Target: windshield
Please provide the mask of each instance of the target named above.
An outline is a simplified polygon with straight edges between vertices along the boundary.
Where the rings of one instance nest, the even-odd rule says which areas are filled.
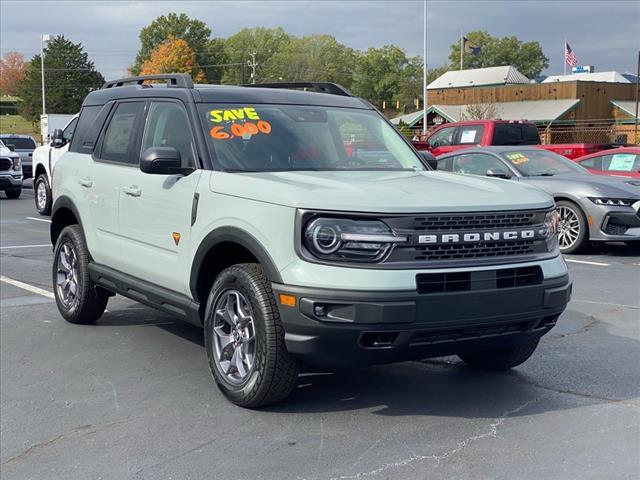
[[[200,108],[202,122],[220,168],[230,171],[284,171],[307,170],[426,170],[421,161],[396,130],[374,111],[330,107],[279,105],[237,105],[203,104]]]
[[[524,176],[550,176],[560,174],[590,174],[587,170],[562,156],[545,150],[534,150],[516,150],[499,153],[500,155],[516,169],[520,173]]]
[[[3,137],[3,142],[4,140],[5,145],[13,145],[15,149],[20,150],[24,150],[35,149],[36,147],[34,140],[30,138],[14,137]]]

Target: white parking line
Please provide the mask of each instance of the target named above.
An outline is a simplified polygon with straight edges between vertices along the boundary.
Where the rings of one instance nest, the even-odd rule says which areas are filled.
[[[43,222],[50,223],[51,223],[51,220],[46,219],[42,218],[30,217],[25,217],[30,220]]]
[[[0,247],[0,250],[8,249],[12,249],[33,248],[50,247],[53,245],[49,244],[40,244],[38,245],[24,245],[8,246]]]
[[[54,299],[54,294],[48,291],[23,282],[0,275],[0,281],[1,281],[14,286],[33,293],[43,296],[47,298]]]
[[[602,266],[604,267],[609,266],[612,264],[604,263],[587,261],[570,259],[565,258],[565,261],[568,262],[574,263],[591,265],[598,266]]]

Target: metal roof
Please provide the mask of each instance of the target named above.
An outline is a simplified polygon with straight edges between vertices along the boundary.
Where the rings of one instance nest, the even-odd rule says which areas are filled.
[[[558,100],[521,101],[513,102],[501,102],[495,103],[495,108],[497,113],[496,117],[503,120],[527,120],[535,122],[548,122],[556,119],[564,115],[578,104],[581,100],[575,99]],[[428,113],[436,113],[442,116],[449,122],[457,122],[463,120],[468,110],[469,105],[431,105],[427,110]],[[411,127],[417,122],[422,119],[423,111],[418,111],[413,113],[394,118],[390,121],[397,125],[401,119]]]
[[[635,109],[635,101],[629,100],[612,100],[611,103],[616,107],[623,111],[629,115],[634,119],[636,118]]]
[[[559,75],[549,76],[540,83],[586,81],[606,82],[615,83],[632,83],[619,72],[613,71],[607,72],[582,73],[566,75]]]
[[[463,70],[454,70],[446,72],[428,85],[427,90],[450,88],[497,85],[520,84],[528,84],[532,81],[512,66],[499,66],[486,68]]]

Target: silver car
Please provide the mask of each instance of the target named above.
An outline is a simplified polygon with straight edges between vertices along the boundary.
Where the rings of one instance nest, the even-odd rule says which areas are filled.
[[[525,182],[540,188],[554,197],[560,217],[560,248],[563,253],[573,253],[582,250],[589,241],[622,241],[632,243],[640,241],[640,180],[591,175],[586,169],[555,153],[533,147],[502,146],[466,149],[448,153],[437,158],[437,170],[502,178]]]
[[[0,140],[8,147],[20,156],[25,180],[32,177],[32,158],[34,150],[37,146],[34,138],[28,135],[18,134],[0,134]]]

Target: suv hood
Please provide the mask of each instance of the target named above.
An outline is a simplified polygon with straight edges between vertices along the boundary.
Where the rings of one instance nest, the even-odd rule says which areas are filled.
[[[233,173],[215,172],[211,175],[210,187],[213,192],[298,208],[341,211],[396,213],[411,212],[426,212],[487,211],[498,210],[550,208],[554,200],[541,190],[518,182],[433,171],[424,172],[344,171],[300,171],[293,172]]]

